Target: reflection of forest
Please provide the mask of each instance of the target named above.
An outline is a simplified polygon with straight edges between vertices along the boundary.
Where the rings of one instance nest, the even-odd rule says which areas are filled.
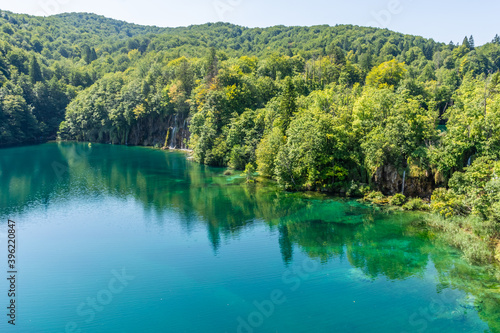
[[[431,262],[437,269],[441,288],[458,288],[476,296],[475,304],[483,320],[487,321],[493,331],[500,331],[500,302],[498,280],[498,270],[492,267],[474,267],[464,262],[461,257],[442,244],[429,238],[426,231],[419,226],[417,215],[397,213],[388,214],[352,201],[334,200],[315,194],[285,193],[271,186],[242,184],[242,178],[222,176],[222,171],[186,161],[185,155],[148,149],[66,143],[2,150],[0,156],[1,215],[10,214],[14,210],[19,210],[36,201],[49,205],[54,198],[69,198],[74,195],[105,193],[120,197],[132,196],[144,204],[144,209],[159,212],[172,208],[183,216],[184,226],[188,231],[197,220],[206,223],[208,236],[215,252],[221,245],[221,239],[233,237],[257,221],[265,221],[270,227],[279,231],[279,242],[283,260],[287,264],[293,261],[294,248],[324,262],[336,257],[346,257],[352,266],[358,268],[371,280],[383,275],[392,280],[404,279],[414,276],[422,276]]]

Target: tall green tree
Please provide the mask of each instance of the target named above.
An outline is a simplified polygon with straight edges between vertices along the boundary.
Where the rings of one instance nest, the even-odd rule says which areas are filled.
[[[43,77],[41,69],[39,64],[35,56],[36,55],[32,55],[30,63],[29,72],[30,79],[33,84],[37,82],[43,81]]]
[[[290,77],[286,77],[283,83],[283,90],[282,94],[280,98],[280,114],[279,125],[284,135],[286,133],[290,124],[292,117],[296,113],[297,109],[297,101],[296,103],[297,95],[296,90],[293,81]]]

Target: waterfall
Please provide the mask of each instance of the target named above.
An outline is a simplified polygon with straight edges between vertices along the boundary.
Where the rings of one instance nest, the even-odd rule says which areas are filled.
[[[177,129],[177,127],[173,127],[171,135],[171,140],[169,146],[170,149],[173,149],[177,148],[175,146],[175,137]]]
[[[181,137],[181,149],[186,149],[185,142],[188,138],[188,126],[187,128],[188,121],[187,116],[184,120],[182,128]]]
[[[403,176],[402,189],[402,193],[404,196],[405,182],[406,174],[406,170],[405,170]]]
[[[471,160],[472,156],[470,156],[467,163],[467,166],[470,166],[471,164]]]

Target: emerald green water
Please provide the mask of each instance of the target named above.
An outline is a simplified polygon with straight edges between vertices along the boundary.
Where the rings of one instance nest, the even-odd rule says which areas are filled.
[[[330,198],[317,194],[284,193],[272,186],[246,185],[239,176],[223,176],[223,169],[210,168],[187,161],[185,154],[140,148],[78,143],[51,143],[43,145],[0,150],[0,257],[2,276],[7,272],[7,218],[17,221],[18,287],[16,327],[7,324],[7,281],[2,277],[0,286],[0,332],[371,332],[500,332],[500,294],[498,273],[494,267],[470,265],[453,249],[442,243],[422,226],[419,215],[384,212],[357,202]]]

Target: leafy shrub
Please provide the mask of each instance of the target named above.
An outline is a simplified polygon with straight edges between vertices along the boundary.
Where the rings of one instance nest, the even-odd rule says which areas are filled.
[[[367,193],[364,198],[365,201],[369,201],[376,204],[386,204],[389,202],[387,197],[386,197],[380,192],[376,191],[372,191],[372,192]]]
[[[462,195],[458,195],[452,190],[448,190],[444,188],[437,188],[433,193],[431,199],[431,210],[438,213],[444,217],[460,216],[464,216],[469,215],[470,209],[464,205],[464,198]]]
[[[401,207],[405,210],[411,211],[424,210],[429,210],[429,205],[425,203],[422,199],[418,198],[412,198],[405,204]]]
[[[252,163],[248,163],[245,168],[245,170],[243,174],[245,175],[247,183],[253,183],[254,181],[254,173],[256,172],[256,168],[255,167]]]
[[[361,198],[365,196],[365,194],[369,192],[369,186],[353,181],[351,181],[348,186],[346,193],[347,198],[348,197],[356,197]]]
[[[389,202],[391,205],[398,206],[402,206],[406,201],[406,196],[405,196],[402,194],[399,193],[389,198]]]

